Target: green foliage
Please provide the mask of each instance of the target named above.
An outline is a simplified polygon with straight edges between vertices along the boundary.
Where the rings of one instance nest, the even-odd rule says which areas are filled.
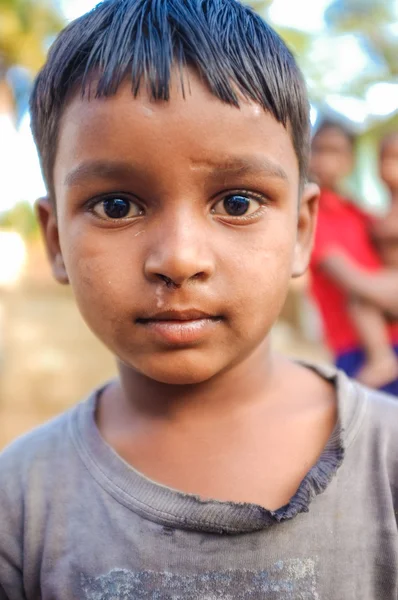
[[[383,0],[383,2],[376,2],[372,0],[333,0],[326,12],[326,19],[329,25],[339,30],[349,31],[358,30],[363,32],[372,31],[377,27],[381,25],[391,23],[395,17],[394,1],[390,0]]]
[[[44,62],[47,49],[46,41],[63,27],[63,21],[53,2],[49,0],[0,0],[0,62],[6,67],[15,64],[23,65],[35,73]]]
[[[39,230],[37,221],[34,210],[30,204],[26,202],[20,202],[11,209],[1,214],[0,212],[0,228],[18,232],[24,239],[30,240],[38,236]]]
[[[398,12],[396,0],[334,0],[326,12],[326,19],[330,29],[336,33],[355,33],[363,39],[368,47],[369,53],[373,55],[387,71],[382,79],[395,79],[398,75],[398,39],[393,27],[397,25]]]
[[[265,16],[268,9],[271,5],[273,1],[274,0],[252,0],[249,3],[255,10],[264,16]]]
[[[293,28],[276,25],[272,23],[273,26],[294,54],[299,64],[305,75],[310,89],[310,93],[313,100],[317,100],[324,95],[328,91],[324,88],[322,80],[325,68],[314,59],[313,47],[316,37],[310,33]],[[251,0],[250,4],[256,10],[267,20],[268,14],[268,10],[274,0],[257,0]]]
[[[293,51],[306,77],[309,87],[311,99],[316,102],[322,101],[327,94],[337,93],[361,97],[371,85],[380,81],[398,82],[398,37],[396,33],[398,11],[395,0],[333,0],[325,13],[326,29],[323,33],[315,34],[290,28],[276,27],[277,31]],[[362,41],[362,45],[375,64],[371,71],[359,72],[353,79],[342,84],[340,89],[331,88],[327,77],[335,67],[334,44],[345,34],[353,34]],[[264,2],[252,0],[251,5],[265,17],[273,0]],[[331,49],[319,60],[317,44],[323,37]]]

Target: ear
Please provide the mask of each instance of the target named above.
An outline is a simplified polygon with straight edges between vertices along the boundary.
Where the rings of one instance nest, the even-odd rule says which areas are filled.
[[[59,233],[55,205],[47,197],[38,199],[36,206],[36,210],[49,261],[52,268],[53,275],[58,282],[62,284],[68,284],[69,280],[65,266],[59,241]]]
[[[299,208],[297,237],[296,241],[292,273],[293,278],[299,277],[305,273],[308,267],[312,250],[315,232],[317,217],[319,197],[320,191],[317,185],[313,183],[307,183],[302,194]]]

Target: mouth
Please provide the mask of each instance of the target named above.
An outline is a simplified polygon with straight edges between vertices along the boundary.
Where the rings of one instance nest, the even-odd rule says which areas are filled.
[[[148,316],[137,318],[135,322],[158,340],[170,346],[192,345],[201,341],[214,331],[215,328],[222,322],[223,318],[218,315],[212,315],[208,313],[194,309],[181,311],[171,310],[155,313]]]

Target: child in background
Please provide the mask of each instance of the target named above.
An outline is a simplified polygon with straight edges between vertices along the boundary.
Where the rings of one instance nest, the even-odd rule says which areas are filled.
[[[120,375],[65,414],[13,443],[0,457],[0,600],[213,599],[287,600],[396,599],[398,584],[398,464],[398,406],[388,397],[363,389],[334,368],[298,365],[273,353],[268,335],[283,306],[291,278],[301,276],[308,266],[316,220],[318,188],[306,182],[310,132],[308,100],[300,71],[284,43],[257,14],[235,0],[106,0],[90,13],[70,24],[57,40],[35,85],[31,104],[33,128],[50,196],[39,203],[39,218],[56,280],[71,284],[84,319],[117,360]]]
[[[385,315],[378,308],[371,304],[357,299],[352,306],[352,314],[364,345],[369,360],[360,373],[363,381],[369,385],[377,386],[387,375],[392,380],[398,377],[398,347],[391,348],[391,341],[388,334]],[[379,160],[380,176],[390,195],[390,204],[388,212],[381,218],[374,218],[370,224],[370,234],[385,268],[396,270],[395,276],[398,277],[398,132],[394,132],[383,139],[380,146]]]
[[[370,239],[372,219],[339,193],[341,182],[352,170],[354,163],[354,138],[339,124],[325,121],[317,131],[312,143],[311,174],[321,187],[321,193],[317,232],[312,260],[312,287],[315,298],[318,302],[325,326],[325,332],[329,343],[336,356],[336,364],[351,376],[372,387],[379,388],[395,393],[398,374],[398,363],[394,343],[398,343],[398,331],[396,326],[390,326],[381,308],[351,290],[345,288],[341,270],[345,266],[337,263],[345,261],[354,272],[351,278],[354,284],[356,270],[367,271],[370,277],[383,267]]]
[[[379,168],[380,176],[388,191],[390,200],[389,210],[383,218],[375,220],[372,227],[372,235],[379,252],[383,261],[384,265],[392,269],[398,269],[398,130],[384,138],[381,143],[379,157]]]

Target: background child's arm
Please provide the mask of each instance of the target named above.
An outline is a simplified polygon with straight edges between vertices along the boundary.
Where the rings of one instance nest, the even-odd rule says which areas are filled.
[[[364,269],[339,250],[335,250],[331,249],[329,254],[324,256],[319,266],[350,296],[355,296],[378,307],[380,310],[394,317],[398,318],[398,270],[383,269],[376,272],[369,272]]]
[[[374,305],[360,300],[353,299],[348,302],[348,307],[351,320],[357,331],[361,344],[365,351],[366,359],[365,363],[359,372],[355,377],[367,386],[378,388],[394,380],[398,377],[398,360],[390,341],[387,322],[381,310]]]

